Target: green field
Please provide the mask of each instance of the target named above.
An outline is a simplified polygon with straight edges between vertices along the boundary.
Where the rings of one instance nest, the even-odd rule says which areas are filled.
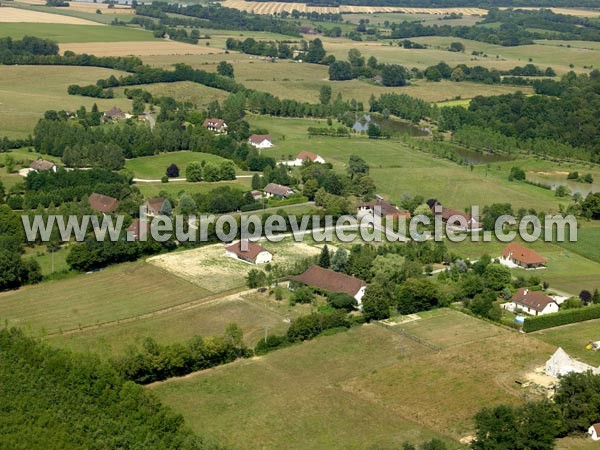
[[[0,136],[6,136],[10,138],[25,137],[31,134],[37,122],[47,110],[60,110],[75,111],[83,104],[89,111],[95,102],[102,111],[106,111],[115,105],[128,112],[131,108],[131,101],[125,98],[104,99],[67,95],[67,87],[72,84],[94,84],[99,78],[106,78],[111,75],[120,76],[123,72],[100,68],[90,67],[36,66],[0,66]]]
[[[532,335],[548,343],[557,347],[561,347],[572,356],[596,367],[600,366],[600,351],[592,351],[585,348],[589,341],[600,341],[600,319],[598,319],[562,326],[533,333]]]
[[[2,23],[0,26],[0,37],[11,37],[14,39],[20,39],[24,36],[35,36],[53,40],[58,43],[103,42],[144,41],[150,41],[155,39],[152,33],[144,30],[117,26],[56,24],[36,23]]]
[[[265,445],[272,448],[399,448],[404,441],[418,442],[433,436],[433,430],[442,433],[453,447],[458,447],[457,439],[472,431],[471,416],[484,404],[519,402],[523,393],[512,380],[543,361],[553,352],[551,347],[537,340],[500,329],[453,311],[443,311],[425,316],[411,325],[411,333],[419,334],[428,340],[446,345],[439,353],[394,330],[374,325],[363,326],[345,333],[320,338],[249,360],[244,360],[186,377],[154,385],[153,389],[165,403],[182,413],[193,429],[207,433],[224,443],[239,448],[254,448]],[[446,341],[446,328],[452,330],[451,342]]]
[[[165,172],[168,166],[173,163],[177,165],[180,170],[180,178],[185,178],[185,170],[189,163],[204,161],[218,165],[227,160],[219,156],[207,153],[203,153],[186,151],[162,153],[156,155],[143,157],[127,160],[125,168],[132,171],[136,178],[147,179],[160,179],[165,176]]]
[[[224,91],[191,82],[176,82],[172,83],[157,83],[148,85],[136,86],[128,86],[127,89],[131,89],[140,88],[146,90],[156,97],[166,96],[171,97],[178,101],[186,102],[190,102],[197,106],[198,109],[205,108],[211,102],[215,100],[222,102],[229,94]],[[122,92],[127,88],[116,88],[115,92]],[[147,57],[142,59],[146,61]]]
[[[62,280],[44,282],[39,284],[0,294],[0,319],[9,326],[18,326],[24,328],[29,334],[42,335],[63,332],[106,322],[126,319],[206,297],[210,292],[144,262],[138,262],[114,266],[95,273],[84,274]]]
[[[235,189],[239,189],[243,191],[250,190],[251,178],[243,178],[236,181],[206,182],[196,182],[192,183],[184,181],[180,181],[165,183],[158,182],[146,183],[137,183],[135,184],[139,189],[143,196],[147,198],[159,196],[160,192],[165,192],[170,195],[177,196],[184,191],[189,194],[200,193],[205,194],[218,187],[224,186],[228,186]]]

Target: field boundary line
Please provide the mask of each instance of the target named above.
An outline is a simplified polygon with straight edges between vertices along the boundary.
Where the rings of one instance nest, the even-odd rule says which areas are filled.
[[[442,350],[442,348],[434,344],[411,333],[406,330],[399,325],[395,326],[388,325],[382,322],[378,321],[373,322],[376,325],[402,335],[407,338],[434,351],[434,352],[438,352]]]
[[[152,318],[172,312],[184,311],[198,307],[210,305],[231,299],[233,297],[237,297],[250,292],[254,290],[246,290],[243,288],[235,288],[230,290],[200,298],[195,300],[137,315],[115,320],[103,322],[95,324],[47,334],[41,337],[67,336],[112,326],[119,325]]]

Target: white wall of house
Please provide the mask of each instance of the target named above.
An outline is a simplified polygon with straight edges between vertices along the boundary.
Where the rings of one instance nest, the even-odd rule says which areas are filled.
[[[360,288],[360,289],[354,296],[358,303],[358,308],[362,310],[362,299],[365,294],[366,290],[366,286],[364,286]]]
[[[559,305],[554,302],[550,303],[540,312],[534,309],[515,302],[511,302],[506,305],[505,309],[506,309],[512,312],[521,311],[527,314],[532,316],[549,314],[559,312]]]
[[[269,148],[273,147],[273,146],[272,142],[266,139],[259,143],[249,143],[256,148],[260,149]]]
[[[273,257],[271,253],[267,251],[261,251],[257,256],[255,262],[257,264],[262,264],[267,263],[272,261]]]
[[[594,426],[590,426],[590,427],[588,430],[588,434],[590,435],[591,439],[595,441],[599,441],[600,440],[600,436],[596,431]]]

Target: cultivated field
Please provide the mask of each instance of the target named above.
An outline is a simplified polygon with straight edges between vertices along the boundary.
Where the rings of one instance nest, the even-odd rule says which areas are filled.
[[[24,137],[31,134],[37,122],[47,110],[60,110],[75,111],[83,104],[89,111],[95,102],[102,111],[106,111],[115,105],[126,111],[131,110],[131,101],[125,98],[103,99],[67,95],[67,89],[70,84],[94,84],[99,78],[106,78],[113,74],[118,77],[122,72],[107,69],[90,67],[32,66],[0,66],[0,136],[17,137]]]
[[[95,273],[79,275],[56,281],[48,281],[38,285],[28,286],[15,291],[0,294],[0,319],[9,326],[18,326],[24,328],[28,333],[41,336],[95,326],[107,322],[119,321],[171,307],[180,304],[201,299],[210,295],[209,291],[172,275],[152,265],[140,262],[114,266]]]
[[[503,402],[520,402],[523,392],[514,382],[524,371],[542,363],[553,351],[552,347],[534,339],[503,330],[453,311],[441,311],[414,322],[410,332],[427,335],[427,339],[445,346],[441,351],[435,351],[398,332],[375,325],[367,325],[334,336],[324,337],[250,360],[238,362],[152,386],[160,398],[184,416],[193,429],[207,433],[236,448],[254,448],[265,445],[271,448],[398,448],[406,441],[419,442],[432,437],[434,431],[443,434],[453,448],[458,446],[457,439],[472,431],[471,417],[481,406]],[[451,342],[446,342],[445,326],[451,330]]]
[[[149,42],[142,42],[136,41],[126,42],[113,42],[109,43],[105,42],[77,42],[62,44],[60,47],[61,54],[68,50],[78,53],[86,53],[98,56],[127,56],[132,55],[139,56],[162,55],[201,55],[217,53],[223,53],[223,50],[213,48],[202,45],[196,45],[167,40],[156,40]]]
[[[108,4],[95,2],[69,1],[69,6],[57,8],[54,11],[59,14],[65,12],[76,11],[96,14],[97,9],[98,10],[102,11],[102,14],[135,14],[135,12],[129,5],[115,4],[110,9]],[[46,0],[20,0],[21,3],[37,6],[46,6]]]
[[[148,259],[149,263],[172,273],[213,293],[217,293],[232,289],[243,287],[245,283],[245,275],[256,266],[225,256],[224,244],[215,244],[190,250],[155,256]],[[264,247],[273,253],[273,264],[286,264],[298,259],[319,254],[320,248],[303,243],[295,243],[290,240],[285,240],[279,243],[267,242],[260,242]]]
[[[151,32],[139,29],[117,26],[105,26],[95,22],[88,25],[79,25],[48,23],[9,23],[3,24],[0,28],[0,37],[11,37],[16,40],[21,39],[25,36],[34,36],[52,40],[59,43],[116,42],[147,41],[161,42],[155,38]],[[48,15],[59,17],[70,17],[53,14]]]
[[[98,23],[83,19],[62,15],[8,7],[2,7],[0,10],[0,23],[41,23],[60,24],[83,25],[93,25],[98,26]]]

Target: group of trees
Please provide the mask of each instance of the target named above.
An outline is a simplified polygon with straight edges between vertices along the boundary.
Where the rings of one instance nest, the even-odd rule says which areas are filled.
[[[552,400],[528,402],[522,406],[501,405],[483,408],[474,418],[477,431],[476,438],[471,447],[476,450],[497,450],[506,449],[525,450],[535,448],[541,450],[549,450],[554,448],[556,438],[566,436],[572,433],[585,433],[590,425],[600,421],[600,402],[598,395],[600,388],[600,376],[588,373],[571,373],[562,377],[556,387]]]
[[[184,426],[183,418],[161,404],[156,397],[143,388],[123,379],[109,364],[92,355],[81,355],[49,347],[38,340],[26,337],[20,330],[0,328],[0,384],[4,387],[0,391],[0,401],[9,413],[2,416],[2,444],[9,448],[98,448],[145,448],[186,450],[217,449],[216,445],[209,444],[202,438],[196,436]]]
[[[191,162],[186,169],[186,177],[187,181],[194,182],[203,181],[212,182],[226,180],[236,180],[236,169],[235,164],[231,161],[224,161],[219,165],[211,163],[206,163],[204,160],[200,162]]]
[[[562,77],[560,97],[540,96],[527,96],[520,92],[506,95],[490,97],[477,97],[472,100],[468,108],[460,107],[443,108],[440,113],[440,128],[453,131],[465,129],[478,134],[479,143],[483,144],[481,138],[484,133],[492,142],[506,138],[512,139],[513,147],[537,153],[561,157],[572,157],[596,162],[600,161],[600,128],[597,120],[600,86],[600,71],[594,70],[589,75],[577,75],[572,72]],[[464,132],[462,138],[466,138],[469,133]],[[494,150],[495,144],[488,147]]]

